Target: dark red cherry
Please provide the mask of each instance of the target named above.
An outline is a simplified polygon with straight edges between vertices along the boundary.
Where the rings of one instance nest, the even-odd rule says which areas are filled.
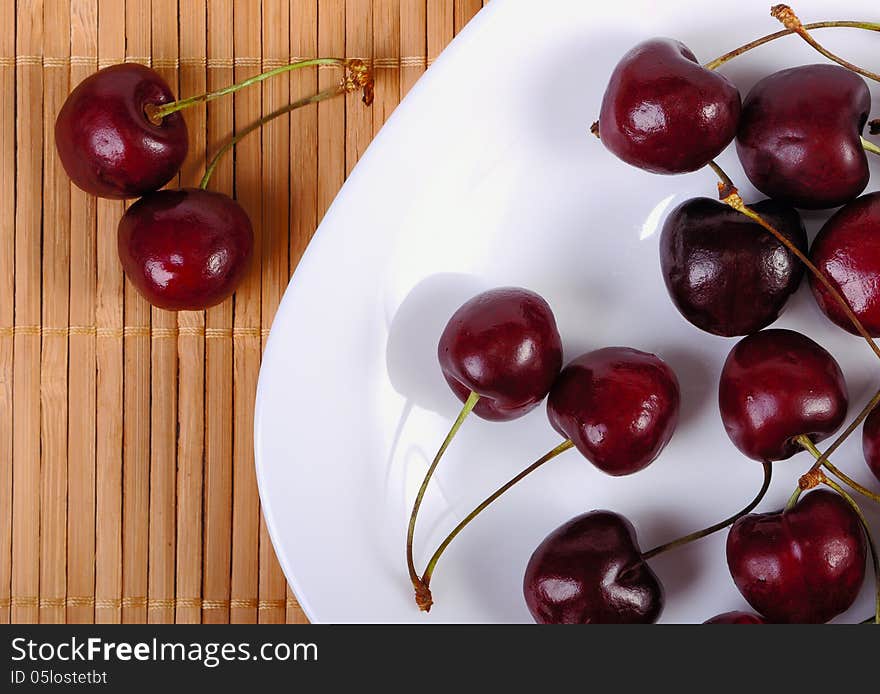
[[[630,623],[654,623],[663,610],[663,590],[658,578],[642,558],[633,525],[621,515],[607,511],[593,511],[572,519],[555,530],[542,541],[529,560],[524,577],[524,593],[526,604],[536,622],[545,624]]]
[[[148,105],[161,105],[174,100],[171,90],[159,74],[151,69],[136,63],[125,63],[104,68],[82,81],[67,98],[56,119],[55,128],[56,147],[63,166],[74,183],[88,193],[107,198],[131,198],[159,189],[178,172],[187,154],[188,140],[186,126],[180,113],[169,114],[157,125],[146,116],[145,109]]]
[[[705,331],[727,337],[750,334],[770,325],[779,317],[787,301],[799,286],[803,273],[803,265],[787,248],[760,226],[724,203],[706,198],[697,198],[686,201],[673,210],[665,221],[659,241],[661,268],[669,294],[677,308],[688,321]],[[764,200],[750,206],[805,253],[807,248],[807,238],[802,220],[794,208],[772,200]]]
[[[865,577],[866,541],[859,518],[843,498],[831,491],[817,490],[806,495],[789,511],[748,515],[738,520],[731,528],[727,542],[727,556],[728,566],[737,588],[752,607],[773,623],[824,623],[848,609],[856,599]]]
[[[840,66],[819,64],[785,69],[763,79],[755,85],[745,99],[737,137],[737,151],[748,178],[764,194],[802,208],[819,209],[837,206],[857,197],[866,187],[869,177],[867,157],[859,138],[869,114],[871,100],[868,88],[860,76]]]
[[[484,419],[498,421],[512,420],[532,410],[544,399],[557,376],[562,364],[562,347],[554,316],[547,302],[534,292],[519,288],[506,287],[486,291],[468,301],[456,311],[445,328],[438,345],[438,358],[445,378],[456,395],[464,402],[472,391],[481,396],[473,411]]]
[[[766,620],[758,615],[751,613],[740,611],[732,611],[726,613],[720,614],[705,621],[704,624],[767,624]]]
[[[598,468],[609,474],[617,476],[630,474],[642,469],[655,460],[672,436],[678,420],[680,393],[677,376],[664,361],[655,355],[624,347],[610,347],[583,354],[572,361],[563,369],[550,392],[547,405],[548,415],[552,426],[564,437],[572,440],[579,451]]]
[[[880,193],[875,192],[863,196],[849,203],[834,214],[824,225],[815,239],[810,251],[811,260],[831,281],[844,297],[859,320],[870,334],[875,337],[880,336]],[[811,277],[811,289],[819,307],[837,325],[854,334],[858,334],[846,315],[820,282]]]
[[[864,423],[862,440],[864,457],[869,468],[877,479],[880,481],[880,408],[875,408],[868,416]]]
[[[741,98],[737,88],[723,75],[703,68],[689,49],[678,41],[665,38],[655,38],[640,43],[623,56],[613,71],[602,101],[599,122],[599,136],[605,147],[625,162],[654,173],[673,174],[697,170],[714,158],[730,143],[735,135],[740,114]]]
[[[767,329],[743,338],[731,350],[722,369],[719,387],[719,404],[722,421],[729,436],[738,449],[747,456],[759,461],[770,461],[786,459],[803,449],[795,438],[805,434],[815,443],[827,438],[839,428],[847,412],[848,396],[845,380],[838,364],[831,354],[811,339],[791,330]]]
[[[146,195],[130,207],[121,219],[118,229],[118,251],[125,273],[140,293],[154,306],[171,310],[200,310],[216,304],[231,295],[244,276],[252,254],[254,238],[250,220],[240,205],[226,195],[199,189],[188,188],[179,190],[162,190]]]

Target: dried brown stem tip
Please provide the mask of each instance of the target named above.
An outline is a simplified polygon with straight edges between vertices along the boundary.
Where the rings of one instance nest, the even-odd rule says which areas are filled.
[[[363,93],[362,100],[364,104],[368,106],[372,104],[374,95],[374,78],[373,73],[369,66],[362,60],[358,59],[350,59],[345,63],[346,71],[341,84],[342,89],[347,93],[362,89]]]
[[[788,29],[792,31],[797,31],[802,30],[803,26],[800,20],[789,5],[779,4],[772,7],[770,12],[771,16],[779,21]]]
[[[879,118],[868,121],[869,133],[873,135],[877,135],[880,134],[880,118]]]
[[[599,121],[597,120],[591,125],[590,130],[591,134],[592,134],[598,138],[600,138],[599,129]]]
[[[799,478],[798,484],[799,488],[804,491],[814,488],[826,480],[824,473],[821,469],[812,469]]]
[[[429,612],[433,603],[432,594],[429,588],[422,581],[417,584],[414,584],[415,592],[415,597],[416,603],[421,611]]]

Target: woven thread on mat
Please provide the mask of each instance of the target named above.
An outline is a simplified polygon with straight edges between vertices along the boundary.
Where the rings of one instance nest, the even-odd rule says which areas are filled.
[[[182,67],[206,67],[210,69],[229,69],[235,67],[248,67],[271,69],[291,63],[313,59],[305,56],[291,56],[287,59],[283,58],[238,56],[234,57],[208,57],[156,58],[149,56],[127,56],[116,60],[91,56],[57,56],[19,55],[17,56],[0,56],[0,68],[9,68],[19,66],[40,66],[44,68],[55,68],[70,65],[96,66],[103,68],[120,62],[137,63],[161,69],[178,69]],[[426,56],[359,58],[376,69],[424,68],[433,64],[434,58]],[[329,65],[318,65],[318,69],[338,70],[339,66]]]
[[[79,325],[64,327],[54,327],[34,325],[0,326],[0,338],[18,335],[41,336],[89,336],[93,335],[102,338],[143,337],[155,339],[168,339],[180,336],[195,337],[204,337],[208,339],[217,339],[239,337],[267,337],[270,331],[268,328],[249,327],[245,326],[233,328],[207,328],[200,326],[182,326],[169,328],[144,326],[127,326],[116,328]]]
[[[122,598],[104,598],[98,599],[88,596],[54,597],[14,596],[10,598],[0,598],[0,609],[11,607],[29,607],[52,608],[75,607],[95,607],[101,609],[137,608],[160,609],[189,608],[206,610],[241,609],[254,609],[265,610],[289,608],[299,608],[299,603],[293,598],[270,600],[244,599],[208,599],[179,597],[175,598],[152,598],[127,596]]]

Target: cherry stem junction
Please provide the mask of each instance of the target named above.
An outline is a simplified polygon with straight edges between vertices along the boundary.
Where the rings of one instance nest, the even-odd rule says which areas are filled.
[[[291,63],[277,67],[218,90],[182,99],[162,105],[148,104],[145,111],[149,119],[156,124],[160,124],[164,117],[173,113],[197,104],[213,100],[278,75],[298,69],[317,66],[336,66],[352,73],[356,80],[358,75],[369,73],[369,69],[363,61],[356,59],[326,58],[316,58]],[[372,89],[368,95],[365,91],[364,99],[368,106],[371,100]]]
[[[798,247],[756,212],[745,205],[736,187],[728,176],[714,160],[708,163],[720,180],[718,185],[719,199],[726,204],[756,222],[769,232],[805,265],[811,273],[820,281],[843,311],[859,333],[866,341],[876,356],[880,359],[880,349],[859,320],[846,300],[825,274],[820,271]]]
[[[439,559],[448,546],[461,531],[485,509],[508,490],[531,473],[546,463],[574,446],[572,440],[566,440],[537,460],[499,488],[482,502],[461,521],[447,536],[441,543],[430,559],[421,580],[423,588],[430,594],[429,587],[432,576]]]
[[[406,556],[409,573],[416,595],[416,601],[422,611],[429,611],[432,603],[430,593],[424,585],[415,568],[413,556],[413,544],[417,515],[431,479],[443,455],[465,420],[481,397],[475,392],[471,392],[429,467],[418,491],[413,506],[408,527],[406,547]]]
[[[734,58],[762,45],[783,37],[796,33],[796,29],[786,29],[767,35],[743,45],[705,64],[705,69],[714,70]],[[808,31],[826,28],[853,28],[880,32],[880,23],[853,21],[825,21],[802,25],[802,29]]]
[[[827,452],[824,460],[820,465],[824,466],[829,472],[851,488],[868,498],[876,502],[880,503],[880,495],[876,494],[851,478],[836,467],[827,458]],[[806,450],[810,452],[818,462],[823,456],[812,441],[805,435],[801,435],[795,438],[799,444]],[[815,477],[814,474],[819,471],[812,469],[800,479],[803,481],[798,483],[801,490],[815,486],[816,483],[827,481],[824,477]]]
[[[703,529],[658,546],[642,554],[642,559],[647,560],[667,551],[706,537],[731,525],[740,518],[750,513],[763,499],[770,485],[772,474],[772,464],[766,461],[762,463],[763,469],[763,480],[761,488],[755,497],[748,505],[738,512],[722,521]]]
[[[853,509],[857,515],[863,527],[870,552],[875,576],[875,609],[874,624],[880,624],[880,560],[875,543],[871,534],[870,527],[861,509],[852,497],[841,487],[835,482],[831,480],[825,479],[824,483],[842,496]]]
[[[801,37],[812,47],[827,58],[856,73],[876,81],[880,81],[880,74],[859,67],[849,62],[826,49],[813,38],[790,6],[783,4],[779,4],[771,7],[771,16],[778,20],[788,29],[796,33]],[[871,28],[866,24],[865,28]]]

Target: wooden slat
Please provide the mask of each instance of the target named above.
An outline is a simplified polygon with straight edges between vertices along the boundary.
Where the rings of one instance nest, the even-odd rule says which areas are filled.
[[[124,559],[133,557],[131,544],[137,536],[130,534],[127,538],[128,553],[123,552],[123,411],[130,421],[137,414],[123,407],[131,401],[131,391],[123,395],[124,362],[123,345],[124,292],[123,275],[118,258],[116,239],[117,223],[124,210],[122,202],[98,199],[96,203],[96,266],[97,278],[95,315],[96,331],[96,361],[97,365],[96,400],[101,416],[96,418],[95,595],[95,621],[102,623],[119,623],[122,616],[123,575]],[[98,0],[98,47],[99,65],[112,64],[123,60],[125,49],[125,13],[120,11],[117,0]]]
[[[344,181],[345,173],[345,103],[340,99],[332,99],[318,104],[318,178],[317,182],[318,216],[320,221]],[[345,29],[345,0],[318,0],[318,55],[323,56],[346,56]],[[318,70],[319,90],[331,88],[339,79],[334,70]]]
[[[427,56],[427,0],[400,0],[400,51],[402,56]],[[404,96],[423,73],[426,66],[423,62],[421,65],[413,65],[409,64],[401,65],[399,84],[400,98]]]
[[[12,607],[12,622],[36,622],[38,618],[39,579],[40,485],[40,387],[41,340],[39,331],[33,332],[28,328],[41,324],[41,249],[43,106],[43,67],[29,62],[16,65],[16,195],[15,218],[15,324],[28,327],[17,330],[14,337],[13,407],[14,413],[13,446]],[[43,55],[43,9],[41,0],[25,0],[17,5],[16,55]]]
[[[10,413],[0,418],[0,623],[9,623],[12,580],[13,473],[13,427],[14,423],[13,394],[13,338],[11,329],[14,324],[15,304],[15,185],[0,186],[0,412]],[[16,23],[14,0],[1,0],[0,5],[0,26],[14,28],[11,31],[0,32],[0,92],[10,99],[15,99],[16,87],[14,57],[16,52],[14,27]],[[6,181],[15,180],[16,121],[14,108],[8,107],[0,110],[0,177]]]
[[[175,596],[184,600],[176,606],[175,621],[181,623],[201,623],[202,571],[202,512],[204,461],[205,311],[186,311],[178,313],[179,393],[178,413],[176,577]],[[182,58],[180,70],[180,95],[200,94],[206,92],[207,18],[206,0],[180,0],[180,53]],[[203,104],[183,111],[189,134],[189,153],[181,173],[181,186],[196,186],[204,170],[206,141],[206,109]]]
[[[259,584],[259,504],[254,465],[252,437],[253,427],[253,408],[260,357],[261,293],[262,224],[261,211],[261,147],[262,133],[256,132],[237,145],[235,156],[236,197],[249,215],[255,231],[254,261],[248,274],[235,296],[234,329],[239,337],[234,341],[233,474],[233,510],[231,620],[235,622],[256,622],[258,614],[256,606]],[[252,57],[260,55],[261,35],[260,3],[255,0],[243,0],[234,3],[234,48],[236,56]],[[261,118],[261,88],[251,87],[234,94],[236,124],[247,124]],[[239,81],[259,72],[259,65],[236,64],[235,79]]]
[[[137,292],[131,283],[125,280],[124,311],[125,325],[131,327],[124,339],[124,403],[123,434],[124,450],[123,505],[123,584],[122,621],[140,623],[147,622],[148,568],[151,514],[150,509],[150,450],[151,428],[150,410],[151,392],[151,339],[143,330],[150,327],[150,306]],[[125,0],[126,19],[125,34],[126,58],[141,59],[151,54],[151,9],[149,0]]]
[[[72,331],[69,337],[69,363],[77,367],[69,369],[68,408],[69,412],[68,457],[67,593],[66,622],[85,623],[94,621],[96,519],[95,515],[96,449],[96,333],[92,330]],[[95,199],[71,184],[70,189],[70,297],[69,320],[72,326],[92,326],[96,320],[96,210]],[[72,55],[91,58],[70,64],[70,87],[74,87],[97,68],[97,0],[71,0],[70,50]]]
[[[232,429],[229,416],[233,409],[233,350],[231,337],[233,300],[231,298],[206,312],[206,329],[217,337],[206,340],[205,455],[204,488],[204,542],[203,595],[211,609],[203,608],[202,620],[207,623],[229,623],[232,498]],[[214,60],[221,60],[233,56],[233,37],[229,29],[233,21],[233,0],[212,0],[208,4],[208,58]],[[209,153],[213,154],[233,129],[233,99],[227,98],[208,103],[207,141]],[[233,169],[231,156],[226,156],[215,170],[211,182],[211,190],[233,191]],[[208,71],[208,88],[214,90],[233,83],[232,62]]]
[[[290,117],[285,115],[266,124],[262,129],[262,217],[263,237],[261,251],[262,281],[261,312],[261,333],[268,330],[288,280],[289,186],[289,159],[278,154],[289,151],[290,129]],[[268,623],[283,623],[285,619],[286,582],[275,555],[262,514],[260,514],[259,586],[258,621]],[[290,55],[290,5],[282,0],[265,0],[263,4],[262,31],[262,55],[265,69],[272,65],[288,63]],[[263,113],[268,114],[290,101],[289,78],[276,78],[262,83]]]
[[[456,34],[460,32],[471,18],[482,8],[482,0],[454,0],[454,28]]]
[[[69,89],[67,59],[70,53],[70,0],[45,0],[44,9],[44,67],[43,114],[43,217],[53,222],[44,226],[42,253],[43,260],[42,341],[40,375],[41,421],[41,448],[40,597],[40,622],[62,623],[65,617],[67,540],[68,353],[70,241],[70,182],[55,152],[54,119]]]
[[[427,14],[426,33],[428,62],[433,61],[453,37],[455,30],[453,6],[453,0],[427,0]]]
[[[361,93],[355,92],[345,95],[345,137],[346,147],[345,156],[346,176],[348,176],[373,137],[373,108],[363,108]],[[372,8],[369,0],[347,0],[345,30],[346,52],[349,56],[373,59],[373,35]]]

